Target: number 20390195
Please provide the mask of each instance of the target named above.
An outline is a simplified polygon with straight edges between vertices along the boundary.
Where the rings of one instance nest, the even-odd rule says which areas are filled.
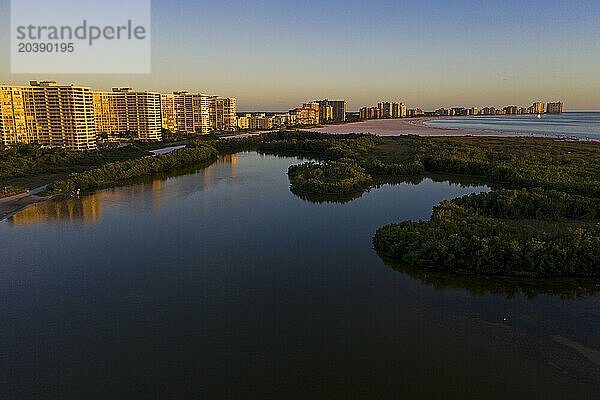
[[[18,52],[21,53],[72,53],[74,50],[74,43],[52,43],[18,43]]]

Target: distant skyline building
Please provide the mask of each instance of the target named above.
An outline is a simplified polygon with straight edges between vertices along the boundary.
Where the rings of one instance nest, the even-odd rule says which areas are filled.
[[[267,130],[273,128],[273,117],[268,116],[264,113],[259,113],[255,114],[252,114],[250,118],[250,129],[256,129]]]
[[[551,102],[547,104],[546,113],[553,114],[559,114],[563,113],[563,103],[561,102]]]
[[[545,104],[542,102],[534,102],[529,108],[529,113],[534,114],[543,114],[545,110]]]
[[[406,107],[404,103],[392,103],[392,118],[402,118],[406,117],[406,111],[407,111]]]
[[[321,123],[333,122],[333,107],[329,105],[320,105],[319,111],[320,113],[319,118]]]
[[[320,106],[332,106],[332,115],[333,121],[338,122],[342,122],[346,120],[346,100],[330,100],[327,99],[319,101]]]
[[[392,116],[392,103],[388,102],[381,102],[377,105],[380,111],[380,118],[391,118]]]
[[[304,107],[294,109],[290,111],[290,114],[294,116],[297,125],[315,125],[319,124],[320,119],[319,112],[318,103],[312,103],[311,102],[312,106],[307,107],[305,106],[310,105],[306,103]],[[315,104],[318,106],[315,108]]]

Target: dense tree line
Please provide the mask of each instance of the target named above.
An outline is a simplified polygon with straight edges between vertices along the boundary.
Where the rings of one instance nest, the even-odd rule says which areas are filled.
[[[600,275],[600,224],[589,227],[575,224],[551,224],[547,228],[534,224],[517,223],[477,214],[452,202],[446,202],[434,208],[432,218],[427,221],[405,221],[398,224],[391,224],[378,229],[373,239],[374,247],[383,253],[410,265],[432,267],[448,271],[535,276],[576,275],[583,276]]]
[[[169,171],[215,159],[218,154],[217,150],[213,147],[209,145],[198,145],[194,147],[189,147],[173,151],[169,153],[141,159],[123,161],[106,164],[99,168],[81,173],[75,173],[70,175],[68,179],[54,182],[48,186],[48,190],[55,193],[79,190],[85,191],[94,190],[103,186],[130,179],[158,173]]]
[[[141,157],[149,154],[143,145],[132,145],[116,149],[89,151],[85,152],[69,150],[61,148],[42,148],[37,145],[25,145],[21,144],[0,151],[0,181],[11,178],[41,174],[83,171],[91,167],[111,162]]]
[[[350,193],[363,190],[369,186],[372,181],[372,177],[364,172],[364,169],[356,163],[346,159],[342,159],[342,161],[330,161],[323,163],[317,163],[311,162],[298,165],[293,165],[289,167],[288,174],[291,183],[290,187],[292,191],[297,192],[326,194],[339,193]]]
[[[481,214],[506,219],[541,219],[548,220],[571,219],[594,221],[600,219],[600,199],[568,194],[554,190],[545,190],[540,188],[515,190],[500,189],[485,193],[468,195],[451,201],[452,202]]]
[[[428,139],[423,153],[419,155],[427,172],[440,172],[482,176],[497,182],[505,183],[518,188],[531,188],[538,187],[600,198],[600,174],[598,173],[600,165],[600,146],[596,143],[567,143],[544,139],[523,138],[517,139],[481,139],[480,143],[467,141],[436,139]]]

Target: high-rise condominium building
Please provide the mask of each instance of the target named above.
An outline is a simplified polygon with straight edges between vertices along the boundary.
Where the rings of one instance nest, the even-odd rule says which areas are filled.
[[[563,103],[561,102],[553,102],[547,104],[546,112],[550,114],[561,114],[563,111]]]
[[[402,118],[406,117],[407,113],[407,111],[406,107],[404,103],[392,103],[392,112],[391,114],[392,118]]]
[[[161,113],[161,97],[159,93],[145,92],[136,92],[131,88],[113,88],[111,92],[94,92],[94,111],[96,123],[96,132],[105,133],[112,137],[127,136],[133,136],[139,140],[150,141],[161,141],[162,118]]]
[[[404,103],[388,102],[381,102],[375,107],[364,107],[360,110],[359,114],[362,119],[383,118],[402,118],[408,115],[407,109]]]
[[[530,108],[529,106],[529,112],[533,114],[540,114],[544,113],[545,108],[543,102],[534,102]]]
[[[319,107],[319,111],[320,115],[319,116],[320,122],[329,122],[333,121],[333,107],[328,105],[320,105]]]
[[[378,107],[380,111],[380,117],[383,118],[391,118],[392,116],[392,103],[388,102],[382,102],[378,104]]]
[[[215,96],[211,98],[210,107],[210,112],[211,130],[224,131],[233,131],[237,129],[236,111],[236,99],[232,98],[218,98]]]
[[[320,119],[319,114],[319,109],[314,107],[315,102],[310,104],[314,105],[310,107],[304,107],[295,109],[290,111],[290,113],[293,117],[298,125],[314,125],[319,124]]]
[[[93,105],[93,97],[91,88],[72,85],[60,85],[52,81],[33,81],[30,83],[34,88],[35,113],[38,126],[38,141],[43,145],[68,148],[74,150],[87,150],[96,148],[96,138]]]
[[[251,114],[245,114],[245,115],[237,117],[237,128],[240,129],[248,129],[250,128]]]
[[[198,93],[192,94],[186,91],[179,91],[174,93],[176,129],[179,132],[184,132],[190,134],[206,134],[211,131],[210,110],[210,96]]]
[[[250,122],[250,128],[253,129],[266,129],[264,130],[271,129],[273,126],[273,118],[268,116],[267,117],[265,113],[257,113],[259,114],[255,114],[251,115]]]
[[[332,108],[332,117],[333,121],[339,122],[341,121],[345,121],[346,117],[346,100],[331,100],[325,99],[318,101],[320,107],[324,107],[331,106]]]
[[[289,113],[281,113],[279,114],[274,114],[272,118],[273,118],[273,126],[276,127],[290,126],[294,124],[295,122],[292,117]]]
[[[176,131],[175,102],[175,94],[161,94],[161,110],[162,124],[162,128],[170,131],[171,133]]]
[[[309,112],[309,120],[308,118],[309,123],[307,124],[319,124],[320,122],[320,105],[318,101],[314,101],[309,103],[305,103],[302,108],[313,110]]]
[[[377,107],[363,107],[362,109],[361,107],[359,114],[361,119],[377,119],[382,117],[381,110],[381,108]]]
[[[74,150],[96,149],[95,126],[91,88],[72,85],[59,85],[52,81],[30,81],[30,87],[2,85],[0,91],[1,95],[0,116],[1,123],[0,130],[0,140],[7,145],[21,142],[28,143],[36,142],[48,146],[63,147]]]
[[[20,143],[32,143],[37,142],[38,136],[38,129],[35,114],[35,110],[33,98],[33,87],[19,86],[0,85],[0,143],[8,146]]]

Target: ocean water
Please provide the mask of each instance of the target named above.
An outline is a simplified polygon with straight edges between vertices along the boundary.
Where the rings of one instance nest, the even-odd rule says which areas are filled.
[[[454,128],[516,132],[553,135],[595,139],[600,139],[600,112],[568,112],[560,115],[542,115],[540,119],[535,115],[501,116],[482,116],[462,117],[444,118],[425,122],[425,124],[433,127]]]

